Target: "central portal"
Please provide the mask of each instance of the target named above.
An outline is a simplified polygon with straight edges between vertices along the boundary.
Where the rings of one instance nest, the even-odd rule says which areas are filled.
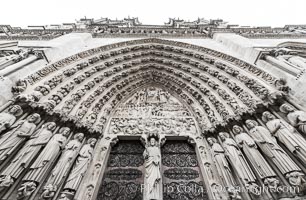
[[[98,200],[138,200],[155,198],[166,200],[206,200],[207,198],[194,146],[188,143],[186,138],[196,136],[197,130],[194,116],[189,111],[186,104],[181,102],[175,97],[163,89],[151,86],[141,89],[116,108],[112,114],[107,133],[113,137],[124,138],[124,140],[120,140],[111,150],[108,162],[99,191]],[[152,146],[149,135],[155,135],[156,145]],[[145,140],[139,140],[134,138],[142,138]],[[153,158],[154,152],[156,157]],[[158,168],[152,171],[156,167]]]
[[[144,176],[145,174],[143,153],[146,148],[137,140],[131,140],[129,141],[120,141],[112,148],[101,186],[99,191],[97,200],[143,200]],[[163,187],[163,200],[207,200],[206,190],[203,181],[199,167],[196,153],[194,147],[185,141],[168,141],[161,147],[162,159],[161,172]]]

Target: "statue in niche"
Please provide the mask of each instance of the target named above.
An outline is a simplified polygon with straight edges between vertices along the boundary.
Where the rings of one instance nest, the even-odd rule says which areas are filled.
[[[282,61],[287,64],[295,68],[297,68],[301,70],[305,70],[306,68],[306,60],[303,58],[299,56],[295,55],[290,55],[288,51],[285,49],[281,49],[273,52],[273,53],[278,60]]]
[[[294,185],[297,185],[296,178],[294,178],[296,174],[295,172],[299,172],[303,176],[301,172],[301,170],[294,162],[277,143],[277,141],[276,140],[266,128],[262,126],[259,126],[257,122],[253,120],[246,120],[246,125],[249,130],[249,134],[254,140],[266,156],[273,161],[273,162],[285,177],[289,178],[289,182]]]
[[[238,192],[235,188],[236,184],[234,178],[233,179],[233,174],[227,161],[225,155],[225,151],[217,141],[215,138],[210,137],[206,139],[208,143],[211,147],[211,152],[214,159],[214,162],[217,168],[217,170],[220,176],[220,178],[224,187],[227,187],[227,190],[232,199],[241,199],[241,197]]]
[[[97,141],[95,138],[89,138],[87,142],[81,149],[76,160],[75,164],[66,181],[64,188],[64,190],[71,192],[74,194],[77,190],[84,176],[93,156],[93,149]]]
[[[23,147],[14,158],[6,168],[0,175],[0,190],[3,186],[5,188],[11,186],[24,170],[24,169],[28,168],[29,164],[42,148],[49,140],[51,138],[56,127],[56,125],[53,121],[48,123],[44,124],[40,130],[33,136],[31,136],[30,140],[27,141]]]
[[[144,200],[161,200],[162,198],[162,184],[160,168],[161,162],[161,154],[159,144],[158,145],[159,137],[157,133],[151,133],[147,138],[148,142],[146,144],[146,148],[143,154],[145,161],[145,170],[144,191]]]
[[[222,141],[222,145],[232,165],[236,170],[236,172],[244,184],[248,191],[257,195],[256,191],[258,191],[258,187],[259,187],[256,183],[256,178],[250,167],[240,151],[238,146],[235,141],[231,138],[230,138],[228,133],[224,132],[219,132],[219,136]]]
[[[34,163],[30,166],[29,170],[23,178],[22,180],[24,184],[28,184],[32,183],[36,185],[36,187],[40,184],[44,175],[48,170],[50,166],[62,149],[63,149],[68,137],[70,130],[68,127],[64,127],[60,129],[59,133],[54,135],[40,154],[36,159]],[[28,192],[29,196],[32,194]]]
[[[7,112],[4,112],[0,113],[0,133],[6,130],[12,126],[15,122],[16,121],[16,117],[20,116],[23,112],[22,108],[18,105],[13,105],[8,108]]]
[[[75,135],[74,134],[74,139],[68,142],[59,160],[54,168],[51,173],[46,183],[41,196],[43,199],[47,199],[52,198],[55,194],[61,183],[63,178],[68,172],[74,161],[75,156],[76,157],[81,146],[84,138],[84,134],[83,133],[79,133]]]
[[[245,132],[244,132],[243,128],[237,125],[233,126],[233,132],[235,136],[235,139],[240,148],[242,148],[248,159],[252,165],[258,175],[264,182],[264,184],[269,185],[267,186],[271,188],[275,188],[279,185],[279,180],[276,179],[276,175],[275,173],[266,161],[258,150],[255,141]]]
[[[36,113],[32,114],[32,115],[28,116],[26,120],[20,120],[19,122],[12,126],[13,130],[8,132],[0,137],[0,161],[2,162],[10,155],[15,151],[16,151],[23,141],[29,138],[34,132],[36,128],[36,124],[38,124],[40,120],[40,115]]]
[[[280,106],[280,111],[286,114],[287,114],[287,118],[289,122],[292,126],[297,128],[303,133],[306,135],[306,112],[300,110],[296,110],[294,107],[289,104],[284,104]]]
[[[289,124],[283,120],[279,119],[278,119],[272,114],[268,111],[265,111],[262,116],[263,121],[265,122],[268,129],[269,129],[273,136],[274,136],[282,143],[296,156],[304,163],[306,163],[306,140]]]

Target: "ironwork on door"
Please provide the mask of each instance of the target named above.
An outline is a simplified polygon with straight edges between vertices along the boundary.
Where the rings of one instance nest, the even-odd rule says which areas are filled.
[[[202,177],[200,171],[196,154],[194,147],[185,141],[167,141],[161,150],[162,154],[162,162],[163,184],[163,200],[208,200],[208,198]]]
[[[105,171],[102,183],[99,191],[97,200],[142,200],[143,198],[142,187],[144,179],[143,169],[144,161],[143,155],[144,149],[140,141],[119,141],[112,149],[110,155],[106,171]]]

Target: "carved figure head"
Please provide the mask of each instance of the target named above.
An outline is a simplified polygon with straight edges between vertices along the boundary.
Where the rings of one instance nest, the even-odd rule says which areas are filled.
[[[149,143],[150,146],[156,146],[158,141],[159,141],[159,137],[158,133],[154,132],[156,133],[151,133],[149,134],[147,139]]]
[[[235,135],[239,134],[243,132],[243,128],[237,125],[234,125],[233,128],[233,132]]]
[[[258,126],[258,123],[254,120],[246,120],[246,122],[245,122],[248,129],[251,129],[255,127],[256,126]]]
[[[87,143],[90,144],[91,147],[94,147],[97,141],[97,139],[93,138],[89,138],[91,139],[88,139]]]
[[[217,143],[217,139],[212,137],[208,137],[207,140],[208,144],[211,146],[213,146],[214,143]]]
[[[22,115],[23,111],[21,107],[18,105],[13,105],[9,107],[8,112],[9,113],[17,117],[21,115]]]
[[[219,136],[222,141],[226,140],[226,138],[229,138],[229,133],[225,132],[221,132],[220,131]]]
[[[56,127],[56,123],[54,122],[49,122],[47,123],[46,123],[44,127],[45,127],[50,131],[54,131]]]
[[[265,111],[262,115],[262,119],[265,123],[272,120],[276,119],[276,118],[271,112],[267,111]]]
[[[28,122],[32,123],[37,124],[39,123],[41,119],[39,114],[35,113],[33,115],[32,113],[29,117],[28,115],[27,121],[28,119]]]
[[[70,132],[70,128],[66,127],[62,127],[59,131],[59,133],[66,137],[68,136]]]
[[[76,139],[80,141],[81,142],[84,138],[84,134],[82,133],[76,133],[78,134],[74,135],[74,139]]]
[[[280,111],[286,114],[295,110],[295,109],[292,105],[288,104],[284,103],[286,104],[282,104],[279,109],[280,109]]]

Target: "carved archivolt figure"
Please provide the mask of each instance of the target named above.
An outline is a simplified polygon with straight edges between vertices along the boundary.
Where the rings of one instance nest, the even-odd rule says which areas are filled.
[[[14,105],[10,107],[7,112],[4,112],[0,113],[0,133],[6,130],[11,127],[16,120],[16,117],[20,116],[23,112],[20,106],[18,105]]]
[[[286,114],[287,114],[287,118],[290,124],[294,127],[298,128],[302,133],[306,134],[306,112],[300,110],[296,110],[294,107],[289,104],[284,104],[280,106],[280,111]]]
[[[277,141],[276,140],[266,128],[262,126],[259,126],[257,122],[253,120],[246,120],[246,125],[249,130],[249,134],[254,140],[262,151],[267,157],[273,161],[273,162],[281,172],[284,175],[288,178],[290,183],[295,183],[292,185],[296,185],[294,178],[290,175],[293,173],[297,172],[301,172],[301,170],[294,162],[277,143]]]
[[[161,200],[162,198],[161,193],[162,195],[162,185],[160,168],[161,162],[161,154],[160,149],[158,143],[159,138],[157,134],[151,133],[148,137],[148,143],[146,144],[146,148],[143,154],[145,159],[145,170],[144,191],[144,200]]]
[[[97,140],[94,138],[89,138],[87,142],[81,149],[76,160],[76,162],[66,181],[64,188],[64,190],[72,191],[73,192],[77,191],[78,188],[85,174],[89,164],[90,164],[93,154],[93,149],[95,145]]]
[[[25,169],[29,166],[30,163],[37,154],[41,149],[49,140],[52,136],[53,132],[56,128],[56,124],[53,122],[49,122],[42,126],[42,128],[28,141],[26,143],[11,162],[7,168],[0,174],[0,188],[3,187],[9,187],[19,176],[23,171]]]
[[[241,199],[240,195],[238,193],[235,189],[236,184],[234,179],[233,177],[233,173],[230,168],[228,161],[226,159],[224,150],[218,142],[217,144],[217,140],[214,138],[209,137],[207,140],[208,143],[211,147],[211,152],[213,156],[215,165],[216,165],[218,173],[219,173],[220,177],[219,177],[222,182],[222,186],[227,187],[227,190],[232,198],[235,199]]]
[[[53,197],[55,193],[59,187],[61,183],[63,178],[68,172],[74,161],[74,159],[77,155],[82,144],[83,139],[85,134],[81,133],[77,133],[79,134],[74,135],[74,139],[68,142],[68,143],[65,147],[65,149],[55,167],[52,171],[50,176],[45,185],[44,190],[42,196],[44,198],[48,198]]]
[[[28,184],[32,183],[36,185],[37,187],[41,182],[41,181],[51,164],[57,156],[58,154],[63,148],[70,132],[70,128],[64,127],[60,129],[59,134],[55,134],[50,140],[46,146],[35,161],[30,167],[29,170],[22,180],[24,184]]]
[[[248,159],[258,175],[264,182],[266,184],[270,187],[272,188],[276,188],[279,182],[276,178],[276,174],[275,173],[266,161],[258,150],[254,140],[246,133],[243,131],[242,127],[235,125],[233,128],[233,132],[235,135],[235,139],[237,143],[243,150]]]
[[[289,124],[283,120],[279,119],[278,119],[272,114],[268,111],[266,111],[265,113],[264,111],[262,118],[268,128],[272,134],[274,136],[282,143],[295,155],[299,158],[305,163],[306,163],[306,140]]]
[[[246,188],[251,192],[255,191],[259,187],[256,183],[256,178],[250,167],[240,151],[238,146],[235,141],[231,138],[230,138],[228,133],[224,132],[219,132],[219,136],[223,143],[222,144],[227,155],[233,167],[235,168],[238,175],[243,182]]]
[[[40,115],[36,113],[30,115],[26,120],[22,120],[17,123],[13,126],[13,130],[8,132],[0,137],[0,161],[3,161],[16,150],[17,150],[24,140],[28,139],[34,132],[36,127],[36,124],[39,123],[40,119]]]

